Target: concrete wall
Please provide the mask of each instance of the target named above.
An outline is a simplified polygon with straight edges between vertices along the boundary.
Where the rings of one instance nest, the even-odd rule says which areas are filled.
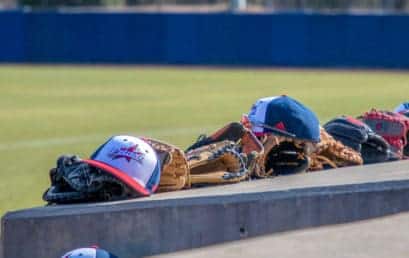
[[[2,220],[1,235],[5,258],[58,257],[68,250],[87,245],[98,244],[123,258],[132,258],[175,251],[290,230],[354,221],[392,214],[409,210],[409,161],[370,166],[358,167],[246,182],[234,185],[204,188],[156,195],[151,197],[123,202],[45,207],[7,213]]]
[[[0,12],[0,62],[83,63],[174,64],[213,65],[257,65],[313,67],[366,67],[389,68],[409,68],[409,16],[401,15],[331,15],[309,14],[237,14],[223,13],[201,14],[146,13],[72,12],[17,12]]]

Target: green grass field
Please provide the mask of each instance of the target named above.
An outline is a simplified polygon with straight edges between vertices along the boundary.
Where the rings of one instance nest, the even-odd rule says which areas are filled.
[[[259,97],[283,94],[293,96],[313,109],[319,116],[322,123],[339,114],[357,115],[373,107],[390,109],[408,98],[409,74],[394,72],[363,72],[304,70],[227,70],[160,68],[116,67],[0,66],[0,176],[0,215],[10,210],[43,205],[41,195],[48,185],[48,171],[55,163],[56,158],[63,153],[75,153],[85,158],[111,135],[127,133],[155,137],[183,147],[193,142],[200,133],[208,133],[230,121],[238,121],[242,114],[247,112],[254,101]]]

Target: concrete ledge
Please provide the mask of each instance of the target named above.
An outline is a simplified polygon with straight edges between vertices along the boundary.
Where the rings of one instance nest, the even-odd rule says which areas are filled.
[[[1,238],[3,246],[4,258],[21,257],[58,257],[68,250],[87,245],[98,244],[123,258],[131,258],[170,252],[198,247],[267,234],[324,225],[343,223],[393,214],[409,210],[409,161],[367,166],[348,168],[247,182],[233,185],[212,187],[156,195],[152,197],[122,202],[44,207],[7,213],[2,219]]]

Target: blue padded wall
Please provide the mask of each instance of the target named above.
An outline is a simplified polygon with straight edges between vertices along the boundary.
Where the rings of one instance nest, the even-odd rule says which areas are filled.
[[[0,12],[0,62],[83,63],[168,64],[233,65],[322,67],[409,68],[409,16],[401,15],[330,15],[294,13],[290,14],[233,14],[229,13],[193,14],[158,13],[62,12],[31,12],[15,11],[13,12]]]

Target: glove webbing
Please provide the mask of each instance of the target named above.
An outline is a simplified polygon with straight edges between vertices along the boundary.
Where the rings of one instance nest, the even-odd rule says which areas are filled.
[[[227,145],[221,148],[216,150],[209,159],[210,160],[218,159],[219,158],[224,155],[230,155],[235,158],[240,166],[239,172],[245,171],[246,169],[245,163],[242,156],[241,156],[239,152],[234,149],[234,145],[232,143],[231,145]]]
[[[229,159],[234,159],[237,161],[233,163],[239,165],[238,169],[229,167],[230,164],[225,164],[226,171],[213,171],[202,173],[197,174],[191,173],[189,177],[190,184],[197,184],[220,183],[232,183],[242,181],[248,177],[248,171],[246,167],[246,163],[243,157],[235,148],[235,144],[231,143],[219,148],[212,151],[208,159],[209,162],[214,161],[220,159],[221,163],[223,160],[223,156],[230,156]],[[197,155],[193,155],[188,158],[189,161],[195,159],[201,158]],[[228,171],[232,169],[236,171]]]

